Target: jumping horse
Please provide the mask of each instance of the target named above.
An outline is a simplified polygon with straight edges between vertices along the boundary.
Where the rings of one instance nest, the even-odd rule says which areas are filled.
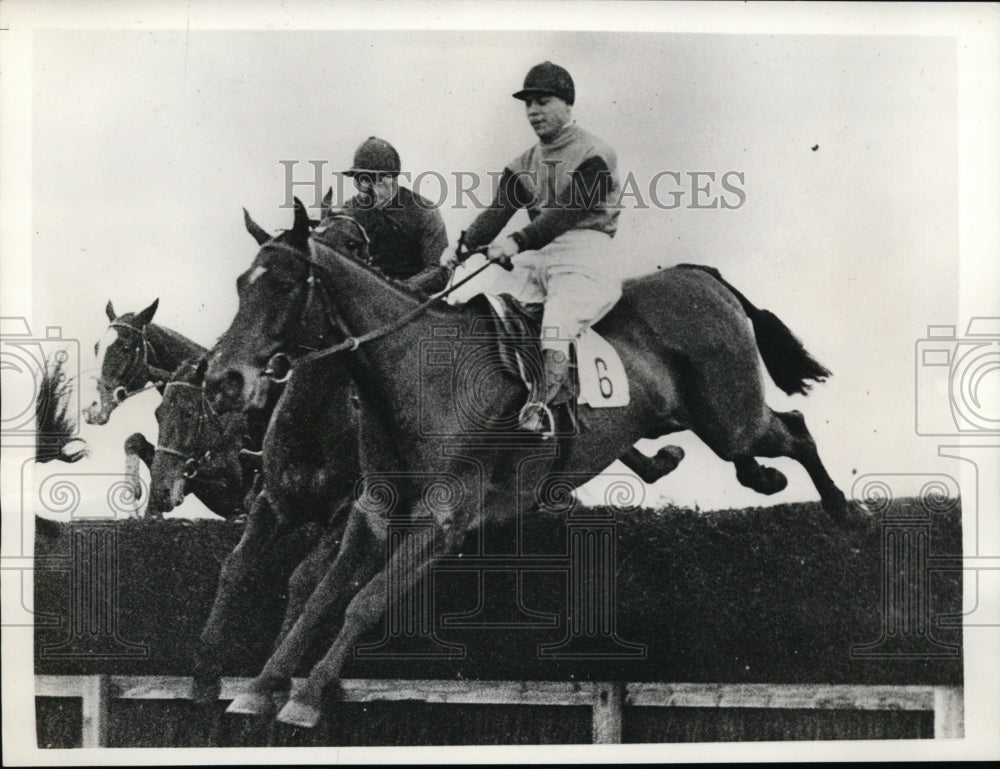
[[[428,340],[436,341],[437,360],[484,359],[491,351],[476,355],[474,329],[481,309],[472,304],[456,309],[430,304],[348,254],[311,239],[308,216],[297,201],[295,223],[283,242],[265,242],[250,268],[239,278],[240,306],[233,323],[210,353],[204,388],[217,410],[235,410],[259,404],[268,361],[291,344],[290,331],[308,303],[317,303],[345,339],[309,358],[341,357],[364,402],[378,404],[376,429],[392,451],[397,467],[411,474],[397,489],[414,519],[433,527],[433,536],[420,550],[384,556],[385,524],[377,505],[353,504],[339,553],[285,638],[234,708],[243,712],[267,712],[273,694],[283,689],[319,631],[329,622],[340,623],[334,642],[278,716],[284,722],[311,728],[319,720],[323,691],[337,681],[356,644],[385,614],[388,575],[396,575],[400,595],[428,575],[436,558],[451,551],[484,524],[537,508],[538,492],[553,478],[572,476],[578,485],[598,474],[639,440],[691,429],[723,460],[733,462],[739,483],[769,495],[787,484],[781,472],[758,464],[756,457],[792,457],[806,469],[829,516],[844,523],[849,515],[847,500],[825,470],[800,412],[774,412],[764,401],[760,356],[774,381],[787,392],[806,392],[808,379],[820,381],[828,374],[775,316],[754,306],[712,270],[679,266],[625,283],[622,300],[595,328],[618,350],[630,381],[631,403],[619,409],[579,409],[576,432],[551,442],[513,431],[505,438],[485,424],[479,434],[464,423],[462,405],[470,400],[493,405],[494,424],[509,424],[524,401],[524,385],[517,377],[500,375],[485,380],[458,376],[446,366],[426,366],[423,356]],[[447,495],[421,494],[419,477],[445,480],[457,491]],[[362,475],[380,470],[376,464],[362,463]]]
[[[195,362],[207,353],[205,348],[177,332],[151,322],[159,306],[156,299],[141,312],[117,315],[110,300],[104,309],[110,322],[107,332],[95,345],[98,373],[96,380],[97,397],[84,411],[85,420],[92,425],[106,425],[114,410],[128,398],[154,387],[163,397],[176,369],[189,362]],[[226,453],[213,446],[203,445],[193,454],[200,467],[188,462],[183,485],[172,483],[162,484],[152,470],[157,448],[137,431],[125,439],[124,448],[129,474],[137,473],[139,460],[150,469],[152,477],[150,502],[146,515],[155,517],[179,505],[187,493],[192,493],[217,515],[228,518],[246,514],[244,499],[253,481],[253,463],[244,460],[238,467],[235,463],[238,453]],[[224,417],[227,432],[246,436],[244,448],[258,449],[269,414],[266,408],[258,411]],[[137,500],[140,492],[137,480],[133,479]]]

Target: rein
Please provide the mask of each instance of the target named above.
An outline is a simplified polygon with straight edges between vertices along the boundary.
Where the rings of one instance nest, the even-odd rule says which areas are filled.
[[[454,285],[434,295],[410,311],[389,324],[358,336],[349,336],[343,342],[309,356],[312,360],[345,351],[356,351],[361,345],[385,336],[405,326],[424,313],[435,304],[477,276],[491,265],[502,263],[498,258],[489,260],[481,267]],[[304,259],[313,267],[325,272],[325,268],[318,263],[316,245],[311,238],[309,242],[309,258],[302,257],[297,251],[293,253]],[[486,246],[462,253],[464,257],[486,252]]]
[[[170,372],[156,367],[150,364],[150,354],[154,352],[150,343],[146,336],[144,328],[138,328],[117,320],[110,323],[109,327],[127,329],[140,336],[143,342],[143,357],[142,364],[146,371],[146,378],[156,377],[163,381],[155,381],[132,390],[128,390],[122,385],[113,389],[115,399],[119,402],[153,387],[160,387],[169,376]],[[120,370],[115,377],[122,380],[133,359],[129,358]],[[98,383],[103,385],[106,389],[111,389],[102,376],[98,376]]]
[[[184,461],[184,475],[188,480],[197,476],[199,465],[203,462],[211,461],[212,452],[210,447],[205,450],[200,458],[193,457],[190,453],[171,447],[157,444],[154,450],[178,457]],[[184,387],[197,390],[201,393],[202,411],[201,418],[198,423],[198,430],[195,437],[200,439],[202,432],[202,428],[210,415],[218,423],[219,417],[204,394],[203,387],[185,382],[168,382],[165,387],[164,398],[171,387]]]

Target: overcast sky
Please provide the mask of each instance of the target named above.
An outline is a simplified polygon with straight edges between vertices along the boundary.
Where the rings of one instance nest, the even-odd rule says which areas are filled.
[[[486,176],[528,147],[534,139],[520,103],[510,97],[531,65],[548,58],[568,68],[576,81],[578,122],[616,147],[621,175],[632,175],[645,202],[652,204],[648,186],[658,172],[679,172],[681,185],[660,174],[660,202],[679,201],[672,211],[626,198],[617,243],[624,272],[640,275],[660,265],[694,261],[715,266],[756,304],[776,312],[835,375],[808,398],[788,398],[769,388],[771,406],[803,411],[828,468],[846,493],[863,473],[953,472],[932,441],[914,434],[915,345],[930,324],[965,324],[959,315],[958,136],[956,42],[950,37],[565,32],[179,31],[38,31],[34,37],[31,100],[32,309],[36,325],[61,325],[87,352],[106,327],[103,306],[111,298],[119,312],[138,310],[160,298],[156,321],[209,346],[226,329],[238,306],[234,282],[257,250],[241,222],[244,205],[267,230],[290,226],[283,161],[296,161],[295,181],[313,179],[312,161],[325,161],[323,186],[338,183],[332,171],[348,167],[355,147],[372,133],[391,141],[428,198],[442,196],[433,171],[453,182],[456,171]],[[740,488],[731,469],[690,435],[672,436],[690,455],[678,471],[646,492],[648,503],[671,501],[708,507],[756,505],[817,498],[803,470],[788,460],[774,462],[790,477],[788,491],[769,499]],[[120,467],[120,441],[136,428],[155,438],[154,393],[119,408],[108,426],[82,430],[94,449],[89,467]],[[441,210],[451,236],[469,223],[475,213],[449,183]],[[714,173],[706,193],[696,200],[689,172]],[[691,205],[722,196],[737,208],[694,209]],[[930,376],[947,413],[947,396],[939,370]],[[744,196],[729,193],[718,183],[727,172]],[[307,204],[315,202],[308,184],[294,188]],[[478,196],[490,197],[486,177]]]

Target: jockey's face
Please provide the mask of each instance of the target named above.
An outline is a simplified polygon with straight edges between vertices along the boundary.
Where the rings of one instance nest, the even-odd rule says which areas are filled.
[[[368,199],[373,207],[381,207],[390,201],[395,194],[398,187],[397,177],[391,176],[375,176],[367,174],[358,174],[353,177],[355,185],[359,192]]]
[[[556,96],[544,94],[528,95],[525,99],[526,116],[537,136],[544,142],[555,138],[566,124],[571,121],[571,107],[562,99]]]

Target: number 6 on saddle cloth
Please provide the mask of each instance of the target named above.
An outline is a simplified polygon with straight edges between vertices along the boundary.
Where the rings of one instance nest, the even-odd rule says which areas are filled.
[[[476,254],[463,261],[454,271],[448,287],[456,285],[478,270],[482,270],[479,276],[448,295],[449,305],[465,304],[478,295],[484,295],[495,316],[500,356],[511,369],[519,372],[532,397],[542,388],[542,368],[539,349],[540,340],[547,334],[556,333],[554,329],[540,328],[541,305],[523,305],[504,290],[506,284],[513,290],[514,276],[494,266],[484,268],[487,260],[483,254]],[[619,355],[612,345],[590,327],[575,341],[576,369],[579,377],[578,402],[595,408],[626,407],[630,400],[628,379]],[[485,294],[486,287],[493,293]]]

